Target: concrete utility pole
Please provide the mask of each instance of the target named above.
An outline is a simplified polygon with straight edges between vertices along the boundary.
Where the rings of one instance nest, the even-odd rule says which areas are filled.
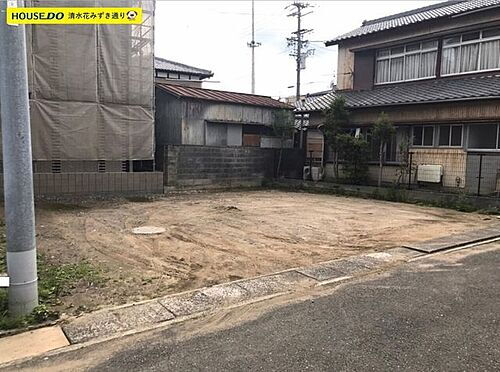
[[[7,232],[7,268],[10,279],[9,294],[9,311],[11,315],[22,315],[30,313],[38,304],[37,272],[35,234],[32,157],[28,91],[25,31],[24,25],[13,26],[6,24],[6,17],[7,1],[0,1],[0,110],[2,129],[5,216]],[[19,1],[19,6],[23,6],[23,2]]]
[[[254,19],[254,0],[252,0],[252,41],[246,44],[251,48],[251,73],[252,75],[251,80],[252,78],[251,85],[251,93],[255,95],[255,48],[260,46],[262,44],[260,43],[255,41]]]
[[[288,45],[293,50],[290,56],[294,57],[296,61],[296,101],[300,101],[300,88],[301,70],[305,68],[305,62],[306,58],[314,53],[314,49],[308,49],[309,40],[304,40],[303,36],[314,30],[310,29],[302,29],[301,21],[304,16],[313,13],[311,11],[304,14],[303,10],[311,7],[311,5],[300,1],[296,1],[285,8],[287,9],[295,7],[295,10],[287,16],[291,17],[297,17],[297,31],[292,32],[293,36],[287,39]]]

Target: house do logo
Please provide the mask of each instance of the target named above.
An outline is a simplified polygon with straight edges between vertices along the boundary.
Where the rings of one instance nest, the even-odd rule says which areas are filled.
[[[131,10],[127,12],[127,18],[130,20],[134,20],[137,16],[137,12],[133,10]]]
[[[11,25],[24,24],[142,24],[142,9],[137,7],[132,8],[114,7],[99,8],[85,7],[80,7],[76,8],[70,7],[37,7],[33,8],[15,7],[9,7],[7,10],[7,24]]]

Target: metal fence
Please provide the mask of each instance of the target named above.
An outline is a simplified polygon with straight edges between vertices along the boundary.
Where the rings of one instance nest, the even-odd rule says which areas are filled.
[[[467,155],[466,170],[466,178],[467,192],[479,195],[494,196],[498,197],[500,193],[500,154],[478,153],[472,153]]]

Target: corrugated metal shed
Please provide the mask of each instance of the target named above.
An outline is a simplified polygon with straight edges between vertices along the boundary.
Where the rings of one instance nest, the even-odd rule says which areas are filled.
[[[163,70],[163,71],[179,73],[195,75],[202,77],[212,77],[213,75],[212,71],[195,67],[165,59],[163,58],[155,57],[154,64],[156,70]]]
[[[396,28],[426,21],[465,13],[473,11],[500,6],[500,0],[452,0],[437,4],[389,16],[364,22],[362,26],[358,28],[326,42],[327,46],[338,44],[341,41]]]
[[[462,78],[458,79],[443,79],[407,84],[387,86],[371,90],[364,91],[330,92],[323,95],[309,97],[300,102],[296,105],[297,111],[304,112],[321,111],[327,109],[337,94],[341,94],[346,100],[347,107],[352,108],[358,108],[395,105],[428,103],[435,102],[451,102],[455,101],[494,98],[500,98],[500,75],[492,75]]]
[[[182,97],[196,99],[219,102],[248,105],[266,107],[291,109],[294,107],[267,96],[254,95],[250,94],[232,92],[206,89],[160,83],[156,83],[156,87],[160,88],[166,92],[178,97]]]

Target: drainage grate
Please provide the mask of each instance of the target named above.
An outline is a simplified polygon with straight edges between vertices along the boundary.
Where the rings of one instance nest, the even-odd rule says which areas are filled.
[[[129,172],[130,170],[130,161],[126,160],[124,161],[122,161],[122,172]]]
[[[98,160],[97,169],[98,167],[98,172],[102,173],[106,172],[106,161],[104,160]]]
[[[52,160],[51,165],[51,169],[52,173],[61,173],[62,169],[62,162],[59,160]]]

